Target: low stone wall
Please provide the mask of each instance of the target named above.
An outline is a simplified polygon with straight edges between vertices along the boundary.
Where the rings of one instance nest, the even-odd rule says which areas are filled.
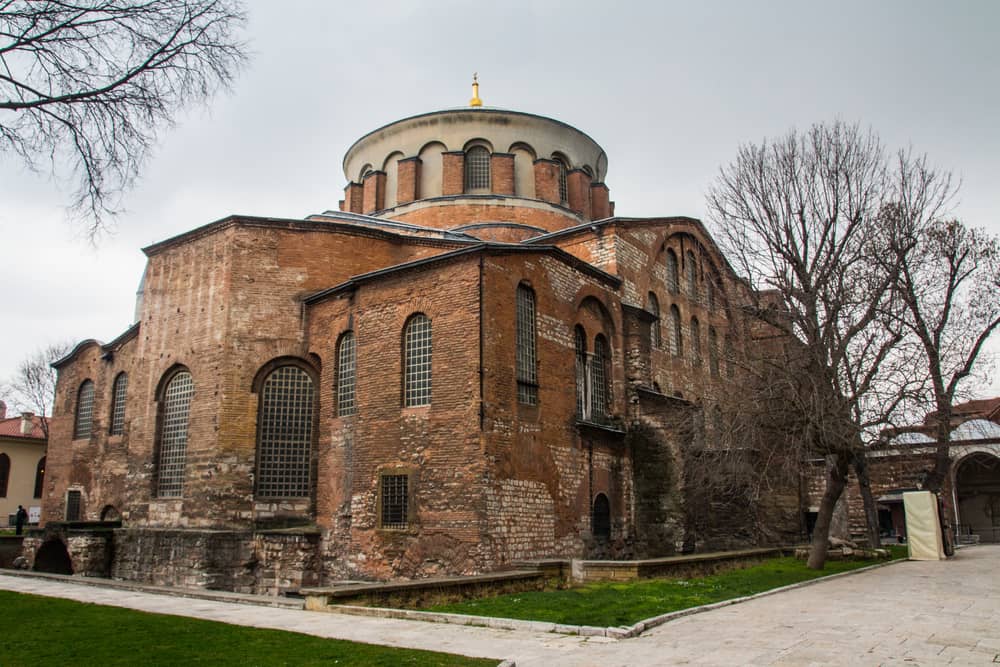
[[[0,536],[0,567],[5,568],[9,568],[13,566],[14,559],[21,555],[23,536]]]
[[[46,549],[62,552],[72,573],[85,576],[106,577],[110,575],[111,563],[111,555],[114,549],[114,530],[121,524],[117,522],[48,522],[44,527],[28,529],[24,537],[21,552],[35,570],[63,572],[47,569],[46,558],[39,560],[39,552]]]
[[[766,559],[784,554],[788,551],[779,547],[741,550],[628,561],[608,561],[576,560],[572,561],[572,578],[574,582],[581,583],[600,581],[629,581],[641,578],[662,577],[687,577],[708,575],[722,571],[750,566]]]

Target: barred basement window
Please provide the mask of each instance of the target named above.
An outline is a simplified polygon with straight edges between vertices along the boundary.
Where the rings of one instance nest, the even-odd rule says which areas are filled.
[[[716,331],[714,327],[709,327],[708,334],[708,348],[710,373],[712,377],[718,377],[720,373],[719,358],[718,339]]]
[[[680,311],[676,305],[671,305],[670,310],[670,336],[671,353],[674,357],[683,355],[683,337]]]
[[[650,292],[648,296],[648,304],[649,312],[653,315],[654,319],[650,324],[650,336],[651,344],[654,349],[659,349],[662,345],[660,325],[660,311],[657,297],[654,293]]]
[[[162,421],[157,472],[157,497],[180,497],[182,493],[185,468],[188,425],[190,404],[194,393],[193,379],[188,371],[179,371],[169,381],[164,390],[162,408]]]
[[[490,162],[490,153],[484,146],[473,146],[465,153],[465,192],[490,191],[491,187]]]
[[[349,331],[342,334],[338,347],[337,398],[337,416],[346,416],[355,414],[356,410],[355,392],[356,382],[356,362],[355,339],[353,332]]]
[[[577,416],[582,419],[588,415],[589,411],[589,403],[587,395],[587,355],[586,334],[584,330],[581,326],[577,325],[574,332],[575,336],[575,367],[576,389],[576,400]]]
[[[110,435],[121,435],[123,431],[125,412],[127,385],[127,373],[121,372],[116,377],[113,385],[110,427],[109,431]]]
[[[83,382],[80,387],[78,393],[74,426],[74,439],[81,439],[90,437],[92,429],[92,422],[94,398],[94,385],[92,381],[88,379]]]
[[[670,294],[676,294],[679,292],[678,261],[676,254],[672,249],[667,249],[666,254],[666,286]]]
[[[419,313],[412,316],[405,325],[404,344],[404,407],[429,405],[431,401],[432,379],[432,342],[431,321],[426,315]]]
[[[608,344],[603,335],[599,334],[595,337],[594,350],[594,355],[591,365],[591,413],[594,418],[607,416],[608,401],[610,393],[607,383],[609,378],[608,366],[609,356]]]
[[[519,285],[516,294],[516,362],[518,401],[523,404],[536,406],[538,394],[536,346],[536,320],[535,293],[527,286]]]
[[[81,520],[82,500],[82,493],[78,490],[70,490],[67,492],[66,503],[66,521],[77,521]]]
[[[700,335],[700,325],[697,318],[692,318],[690,324],[691,347],[692,355],[692,360],[694,364],[700,366],[702,362],[702,353]]]
[[[383,474],[380,478],[380,484],[381,488],[380,497],[381,502],[380,527],[384,529],[406,529],[409,525],[409,474]]]
[[[697,300],[698,296],[697,273],[697,267],[695,255],[692,251],[688,250],[685,254],[686,289],[688,297],[692,300]]]
[[[288,365],[277,368],[268,375],[261,388],[258,421],[257,464],[257,480],[256,497],[261,498],[279,498],[308,497],[310,493],[310,477],[314,398],[313,382],[309,374],[297,366]]]

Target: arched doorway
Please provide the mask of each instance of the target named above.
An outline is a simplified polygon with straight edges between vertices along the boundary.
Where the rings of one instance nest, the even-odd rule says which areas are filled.
[[[955,473],[955,486],[960,526],[959,530],[961,535],[977,535],[981,543],[1000,543],[1000,458],[984,452],[976,452],[965,457],[958,463]]]
[[[606,494],[600,493],[594,498],[592,513],[592,533],[594,538],[599,541],[606,541],[610,539],[611,535],[611,527],[610,504]]]
[[[60,539],[51,539],[42,544],[35,556],[34,571],[62,574],[73,574],[73,570],[72,563],[65,544]]]

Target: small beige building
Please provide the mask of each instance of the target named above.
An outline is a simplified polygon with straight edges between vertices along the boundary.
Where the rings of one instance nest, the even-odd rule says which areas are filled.
[[[29,412],[8,418],[5,404],[0,401],[0,528],[12,524],[19,504],[29,511],[29,522],[37,523],[40,512],[45,465],[47,440],[42,418]]]

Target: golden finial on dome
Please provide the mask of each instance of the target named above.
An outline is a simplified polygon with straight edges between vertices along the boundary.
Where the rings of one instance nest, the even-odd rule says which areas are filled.
[[[479,92],[478,73],[474,72],[472,85],[473,91],[473,96],[469,103],[469,107],[479,107],[483,106],[483,102],[479,96]]]

